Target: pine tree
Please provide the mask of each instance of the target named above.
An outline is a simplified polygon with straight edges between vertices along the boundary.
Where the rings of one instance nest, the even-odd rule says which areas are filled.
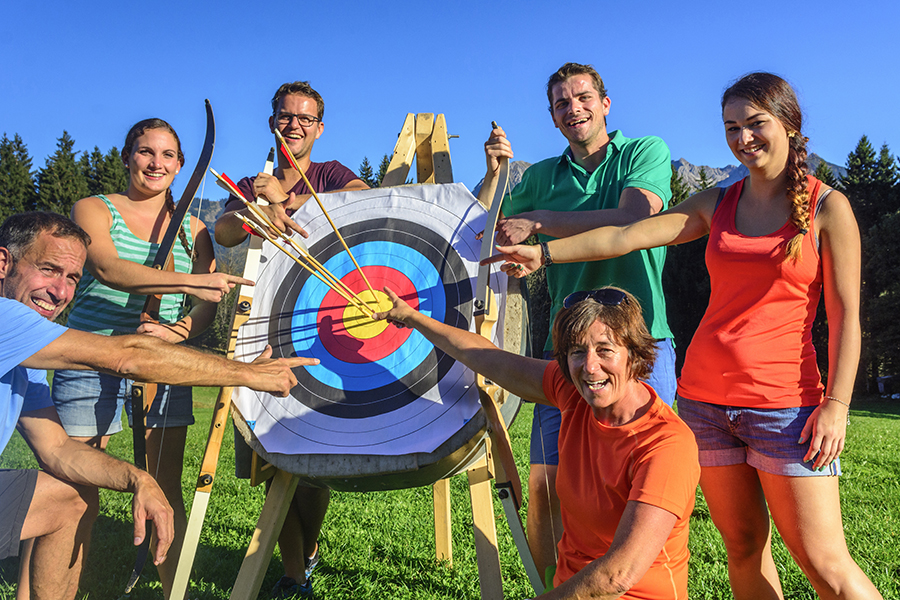
[[[698,181],[696,185],[696,192],[703,191],[712,187],[713,187],[714,183],[710,178],[708,172],[704,166],[700,166],[698,173]]]
[[[671,186],[672,197],[669,203],[669,207],[672,207],[687,199],[690,195],[690,188],[676,170],[673,163],[672,168]]]
[[[45,166],[39,170],[37,178],[38,193],[36,206],[38,210],[50,211],[69,216],[73,203],[89,194],[87,181],[84,176],[77,158],[77,153],[73,151],[74,140],[65,130],[58,140],[56,153],[47,158]]]
[[[879,222],[885,217],[894,213],[898,210],[896,189],[900,175],[894,158],[885,142],[881,148],[875,167],[873,175],[876,197],[878,201],[877,219]]]
[[[707,238],[700,239],[668,248],[663,274],[663,288],[670,317],[669,324],[676,341],[676,372],[679,373],[684,363],[685,352],[707,307],[710,293],[710,281],[708,272],[704,266],[704,256]],[[674,206],[691,196],[691,188],[676,171],[673,164],[671,181],[672,197],[669,207]],[[713,186],[705,167],[700,167],[697,192]]]
[[[847,162],[847,171],[840,181],[840,188],[847,196],[853,208],[863,235],[875,224],[877,211],[874,184],[876,165],[876,156],[873,148],[867,137],[863,134],[855,150],[848,155]]]
[[[100,165],[103,159],[103,155],[97,145],[91,153],[84,152],[78,162],[81,173],[87,183],[88,191],[88,195],[95,195],[103,193],[100,178]]]
[[[100,177],[104,194],[118,192],[122,192],[126,191],[129,185],[129,175],[128,171],[124,165],[121,155],[117,147],[113,146],[104,157],[103,166]]]
[[[838,186],[838,180],[834,175],[832,170],[825,161],[820,161],[817,166],[813,175],[825,184],[833,188]]]
[[[106,154],[102,154],[96,145],[94,149],[89,155],[86,151],[79,160],[79,166],[88,186],[88,195],[108,194],[126,191],[129,183],[129,175],[121,159],[118,149],[114,146]]]
[[[860,317],[863,331],[862,348],[859,373],[867,389],[872,389],[878,376],[884,374],[893,360],[889,348],[898,336],[891,322],[900,306],[900,291],[895,283],[890,257],[900,253],[900,248],[890,227],[899,225],[896,217],[898,169],[886,143],[877,156],[867,137],[863,135],[855,150],[847,156],[847,174],[841,178],[840,186],[850,200],[859,225],[862,243],[862,281],[860,297]]]
[[[372,166],[369,162],[367,157],[364,157],[359,169],[359,178],[370,187],[377,187],[376,179],[374,179]]]
[[[864,321],[864,348],[863,359],[872,380],[879,375],[891,375],[900,373],[900,324],[896,317],[900,309],[900,245],[896,233],[900,223],[900,211],[886,217],[869,231],[863,253],[865,264],[863,293]]]
[[[11,141],[5,133],[0,141],[0,223],[11,215],[33,209],[36,197],[31,168],[32,162],[26,146],[19,135],[15,134]]]
[[[382,182],[388,171],[389,166],[391,161],[391,154],[384,154],[378,169],[377,178],[376,177],[377,182],[375,187],[380,187]]]

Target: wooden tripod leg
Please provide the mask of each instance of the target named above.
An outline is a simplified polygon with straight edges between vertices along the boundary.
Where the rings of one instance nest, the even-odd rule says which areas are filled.
[[[419,113],[416,115],[415,132],[417,175],[417,182],[422,184],[429,183],[434,183],[434,167],[432,157],[431,139],[434,123],[434,113]]]
[[[448,136],[446,122],[444,114],[438,114],[435,118],[431,141],[432,160],[434,169],[434,183],[453,183],[453,179]]]
[[[275,544],[280,533],[291,501],[298,482],[298,477],[281,470],[277,470],[246,554],[230,597],[233,600],[247,600],[256,599],[274,549]]]
[[[409,113],[406,117],[397,141],[387,172],[383,178],[381,186],[386,187],[401,185],[405,183],[409,171],[416,151],[415,140],[415,117],[414,113]]]
[[[446,561],[448,566],[452,566],[452,546],[450,482],[449,478],[439,480],[433,484],[434,517],[436,557],[438,561]]]
[[[468,477],[473,518],[473,523],[481,596],[482,600],[503,600],[502,580],[495,522],[493,510],[491,482],[493,475],[491,468],[492,463],[489,449],[484,458],[478,461],[467,473]]]

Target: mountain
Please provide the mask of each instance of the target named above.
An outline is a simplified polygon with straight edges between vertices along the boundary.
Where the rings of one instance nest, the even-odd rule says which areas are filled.
[[[673,167],[685,183],[692,188],[696,189],[698,185],[700,169],[705,168],[708,180],[718,187],[727,187],[744,178],[748,173],[747,167],[731,165],[720,168],[694,165],[683,158],[676,161],[672,161]],[[808,156],[807,163],[811,174],[815,171],[819,163],[824,162],[836,177],[843,177],[846,173],[846,169],[835,164],[827,161],[813,153]]]
[[[520,183],[524,172],[532,163],[521,161],[512,161],[509,166],[509,181],[508,185],[509,189],[512,189]],[[472,189],[472,194],[477,197],[483,183],[483,179]]]
[[[241,270],[248,245],[246,242],[232,248],[221,247],[215,240],[213,234],[217,218],[222,214],[227,197],[218,200],[206,199],[192,203],[191,208],[191,214],[200,218],[207,227],[213,240],[213,245],[217,262],[217,270],[234,274]]]

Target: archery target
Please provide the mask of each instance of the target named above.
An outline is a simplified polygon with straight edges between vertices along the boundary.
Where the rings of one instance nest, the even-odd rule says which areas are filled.
[[[264,247],[251,318],[238,335],[238,353],[250,357],[270,343],[275,356],[312,356],[322,361],[316,366],[294,369],[299,383],[285,399],[240,389],[234,401],[267,452],[290,454],[377,454],[392,455],[432,451],[465,424],[479,408],[473,373],[433,346],[420,333],[369,318],[357,306],[268,243]],[[293,217],[311,235],[306,242],[310,252],[324,268],[377,311],[389,310],[391,302],[382,290],[387,285],[416,310],[454,327],[472,330],[473,294],[481,242],[473,238],[484,228],[485,212],[463,185],[419,186],[322,195],[328,212],[356,260],[357,267],[314,200],[308,201]],[[490,284],[497,291],[506,279],[494,273]]]

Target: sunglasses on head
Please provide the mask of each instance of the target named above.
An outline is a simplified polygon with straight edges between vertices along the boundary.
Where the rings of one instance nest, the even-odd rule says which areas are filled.
[[[599,289],[586,291],[578,291],[568,295],[563,302],[563,307],[567,309],[587,299],[591,299],[600,304],[610,306],[617,306],[628,301],[626,293],[621,290],[609,288],[603,288]]]

